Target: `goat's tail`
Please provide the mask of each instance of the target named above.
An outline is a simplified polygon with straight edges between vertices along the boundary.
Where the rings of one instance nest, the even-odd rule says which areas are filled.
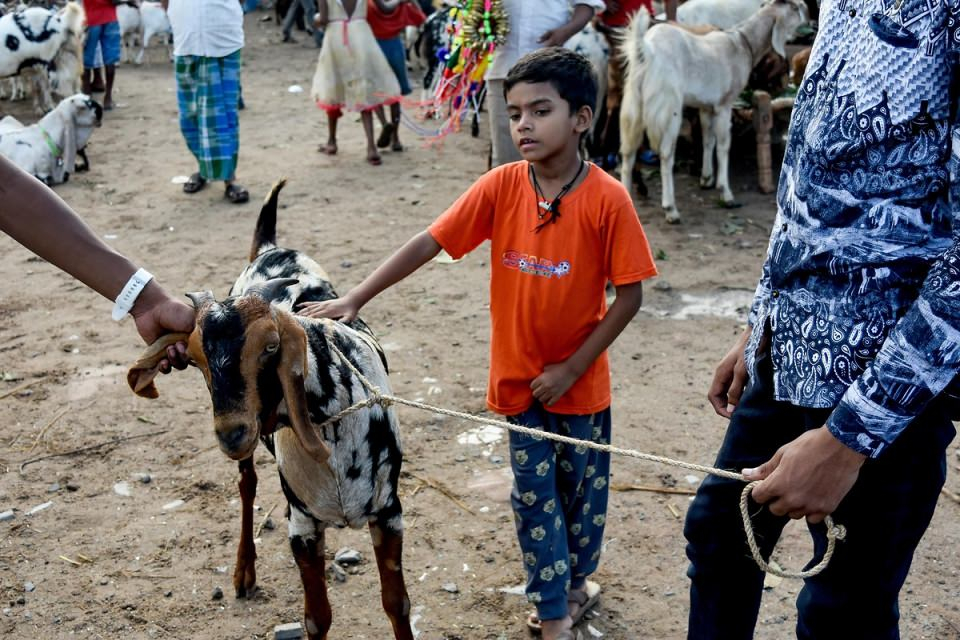
[[[83,7],[74,0],[67,2],[60,15],[60,18],[66,29],[71,35],[83,33],[86,16]]]
[[[265,249],[276,246],[276,227],[278,200],[279,194],[286,183],[286,178],[282,178],[274,184],[265,200],[258,218],[254,234],[249,258],[251,262]]]
[[[634,153],[642,143],[644,134],[643,117],[644,108],[642,96],[642,89],[646,63],[644,37],[650,25],[650,17],[648,12],[642,10],[635,13],[618,45],[617,55],[626,62],[623,95],[620,108],[621,151],[630,154]]]

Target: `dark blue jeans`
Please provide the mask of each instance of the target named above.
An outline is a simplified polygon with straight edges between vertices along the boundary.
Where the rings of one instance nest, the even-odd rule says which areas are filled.
[[[932,517],[946,474],[945,451],[956,431],[936,400],[879,458],[865,462],[857,482],[832,516],[847,528],[846,540],[839,543],[830,564],[822,573],[806,581],[797,599],[797,637],[804,640],[895,640],[900,637],[898,595],[909,571],[913,554]],[[685,527],[691,584],[688,640],[746,640],[752,638],[761,600],[763,575],[753,561],[747,546],[738,506],[743,483],[708,475],[688,511]],[[774,400],[769,355],[757,356],[758,379],[751,381],[731,419],[715,466],[735,470],[756,466],[768,460],[778,448],[807,431],[822,426],[831,410],[803,408]],[[768,558],[787,520],[753,504],[753,523],[762,552]],[[824,526],[811,526],[816,563],[827,546]]]

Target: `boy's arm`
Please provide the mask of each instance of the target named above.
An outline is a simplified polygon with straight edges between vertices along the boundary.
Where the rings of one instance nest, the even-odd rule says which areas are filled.
[[[371,299],[384,290],[408,276],[440,252],[441,247],[428,231],[423,231],[415,236],[383,263],[356,287],[340,298],[321,302],[310,302],[302,304],[298,310],[298,314],[310,317],[338,319],[347,322],[355,319],[361,308]]]
[[[642,282],[636,282],[616,287],[616,298],[602,320],[579,348],[564,362],[546,365],[543,372],[530,383],[534,397],[545,406],[551,405],[562,397],[576,381],[613,342],[639,310],[642,302]]]

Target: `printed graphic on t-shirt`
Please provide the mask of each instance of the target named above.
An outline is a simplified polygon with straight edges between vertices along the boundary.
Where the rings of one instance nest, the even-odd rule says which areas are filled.
[[[509,250],[503,253],[502,263],[506,268],[517,270],[523,273],[549,278],[554,277],[560,278],[567,275],[571,272],[571,265],[569,261],[564,260],[556,262],[546,258],[534,256],[513,250]]]

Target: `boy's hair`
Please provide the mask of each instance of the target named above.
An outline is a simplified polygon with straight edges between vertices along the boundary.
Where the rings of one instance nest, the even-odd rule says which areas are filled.
[[[568,104],[571,114],[586,106],[595,109],[598,89],[595,72],[589,60],[582,55],[561,47],[554,46],[540,49],[524,56],[509,70],[503,86],[504,96],[518,83],[550,83]]]

